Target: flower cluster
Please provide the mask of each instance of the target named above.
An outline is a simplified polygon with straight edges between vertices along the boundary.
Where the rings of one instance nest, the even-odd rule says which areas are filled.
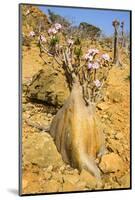
[[[89,49],[87,53],[86,55],[85,53],[85,57],[86,61],[89,61],[88,65],[88,69],[93,69],[91,68],[96,69],[98,69],[100,66],[98,60],[94,62],[93,59],[94,59],[94,55],[95,57],[97,53],[98,55],[99,51],[98,49]]]
[[[71,39],[68,39],[67,42],[69,45],[73,45],[74,43],[75,42]]]
[[[92,63],[88,63],[88,69],[90,69],[94,66],[93,65]]]
[[[92,66],[94,70],[95,69],[98,69],[100,66],[98,62],[94,62]]]
[[[58,32],[55,28],[51,28],[48,30],[48,34],[56,34]]]
[[[30,37],[34,37],[36,35],[34,31],[31,31],[29,34]]]
[[[92,61],[94,56],[99,53],[99,50],[97,49],[89,49],[87,53],[86,55],[85,53],[85,59],[88,61]]]
[[[96,87],[100,87],[101,85],[101,83],[97,78],[94,82],[94,83]]]
[[[99,53],[99,50],[97,49],[90,49],[89,48],[88,53],[93,56]]]
[[[96,58],[96,55],[99,54],[99,50],[97,49],[89,49],[87,53],[86,55],[85,53],[85,59],[88,63],[87,68],[88,66],[88,70],[90,70],[94,69],[95,70],[95,74],[95,76],[97,72],[96,71],[96,70],[100,68],[101,65],[102,67],[102,61],[106,62],[107,60],[109,63],[110,57],[107,53],[106,55],[106,53],[101,55],[101,57]],[[95,80],[94,80],[93,84],[94,82],[94,84],[97,88],[101,87],[101,82],[97,79]]]
[[[100,66],[98,62],[92,62],[94,63],[89,62],[88,65],[88,69],[93,69],[91,68],[95,69],[98,69]]]
[[[104,54],[100,57],[102,58],[106,61],[109,61],[110,59],[109,55],[108,54]]]
[[[62,25],[58,23],[54,24],[54,27],[50,28],[48,31],[48,33],[49,35],[54,34],[54,35],[58,33],[58,32],[62,27]]]
[[[93,61],[94,58],[92,57],[100,52],[96,49],[91,49],[90,48],[89,53],[86,54],[85,57],[86,60],[89,61],[88,65],[88,69],[94,68],[92,69],[98,69],[100,67],[100,63],[102,59],[105,61],[109,61],[110,59],[109,55],[107,54],[102,54],[101,58],[96,59],[96,61]]]
[[[50,37],[48,43],[45,36],[40,34],[39,35],[38,39],[46,45],[48,49],[48,54],[56,57],[54,57],[56,61],[60,66],[61,64],[62,63],[58,61],[61,59],[66,63],[65,67],[69,68],[68,63],[72,64],[71,65],[72,71],[74,70],[74,66],[78,66],[78,69],[75,68],[75,71],[78,76],[79,72],[81,75],[81,70],[84,65],[88,70],[84,70],[84,78],[82,72],[82,77],[80,79],[83,84],[83,79],[85,80],[84,81],[88,82],[86,86],[90,86],[90,83],[94,89],[92,92],[93,96],[96,95],[97,90],[99,90],[102,88],[103,84],[101,80],[103,80],[100,75],[100,79],[97,75],[101,74],[100,68],[104,67],[109,66],[110,57],[107,53],[101,54],[98,49],[94,48],[90,48],[86,53],[83,58],[82,60],[81,58],[82,54],[81,47],[79,48],[76,47],[76,45],[74,49],[73,45],[76,44],[72,37],[67,38],[66,42],[68,46],[60,46],[60,42],[59,35],[56,34],[60,32],[61,28],[62,30],[62,25],[58,23],[55,23],[55,24],[50,27],[52,28],[49,28],[48,33]],[[31,30],[30,34],[33,38],[36,34],[32,31]],[[82,65],[81,67],[81,64],[82,61],[84,61]],[[108,68],[104,69],[107,70],[107,69]],[[64,53],[62,52],[65,51]],[[74,54],[75,56],[72,55]]]
[[[54,23],[56,24],[54,25],[56,30],[60,30],[62,27],[62,25],[58,23]]]
[[[88,52],[85,56],[85,58],[88,62],[88,60],[91,61],[93,60],[93,56],[89,55],[89,54]]]
[[[39,37],[39,41],[40,40],[43,42],[47,42],[46,38],[42,35],[40,35]]]

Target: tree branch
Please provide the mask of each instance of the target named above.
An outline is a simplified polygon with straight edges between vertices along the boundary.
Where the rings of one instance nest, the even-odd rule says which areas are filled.
[[[55,56],[49,52],[49,50],[44,47],[41,42],[40,40],[40,45],[45,53],[49,56],[54,58],[54,59],[57,63],[57,64],[61,66],[63,64],[61,63],[60,63],[56,57],[57,56]]]

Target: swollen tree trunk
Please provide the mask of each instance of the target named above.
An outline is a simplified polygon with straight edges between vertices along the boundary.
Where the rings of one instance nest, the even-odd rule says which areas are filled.
[[[98,79],[96,81],[96,70],[99,66],[99,65],[95,58],[98,53],[98,49],[90,49],[86,55],[86,58],[81,60],[82,64],[80,61],[81,53],[81,46],[79,49],[73,48],[73,41],[69,38],[67,46],[64,45],[62,49],[58,49],[56,52],[52,53],[43,45],[40,39],[40,44],[44,52],[55,60],[59,66],[63,68],[67,81],[69,88],[71,92],[69,97],[62,108],[58,112],[54,118],[51,125],[50,129],[50,133],[53,138],[55,143],[58,150],[61,154],[64,161],[74,167],[80,170],[85,169],[91,173],[98,178],[100,178],[100,171],[95,162],[96,156],[104,154],[104,138],[100,128],[98,128],[99,124],[95,116],[95,111],[94,106],[91,102],[93,99],[95,102],[95,97],[99,95],[98,86],[101,90],[102,85]],[[89,61],[91,56],[93,61],[89,64],[95,65],[92,63],[95,62],[96,66],[95,70],[90,70],[87,65]],[[101,65],[106,66],[108,62],[103,61]],[[92,78],[94,74],[94,79]]]
[[[97,125],[97,121],[95,115],[95,110],[93,105],[86,106],[86,104],[83,98],[82,88],[77,80],[73,85],[71,93],[69,97],[62,108],[58,112],[53,120],[51,125],[50,132],[53,138],[58,150],[61,154],[64,161],[69,164],[73,167],[77,168],[80,170],[84,168],[85,169],[98,178],[100,178],[100,171],[96,165],[94,160],[95,160],[98,154],[102,154],[104,150],[104,138],[102,134]]]

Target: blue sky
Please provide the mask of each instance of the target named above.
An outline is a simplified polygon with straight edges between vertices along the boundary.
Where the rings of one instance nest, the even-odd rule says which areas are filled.
[[[64,17],[74,22],[72,23],[75,25],[79,25],[80,22],[86,22],[99,27],[106,35],[112,35],[114,30],[112,26],[112,22],[114,19],[118,19],[120,21],[124,21],[125,23],[125,30],[129,32],[130,30],[130,13],[127,11],[119,11],[103,10],[91,9],[73,8],[59,7],[39,6],[39,9],[48,14],[47,10],[49,9],[57,14],[59,14]]]

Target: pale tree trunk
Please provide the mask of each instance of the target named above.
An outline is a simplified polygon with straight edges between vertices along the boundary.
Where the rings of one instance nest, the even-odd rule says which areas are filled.
[[[119,62],[119,55],[118,42],[118,32],[115,28],[114,41],[114,58],[113,63],[117,65]]]
[[[121,48],[124,48],[125,46],[125,39],[124,34],[125,36],[124,31],[124,22],[125,21],[121,22],[121,41],[122,39],[121,44]]]
[[[117,66],[121,65],[120,66],[122,65],[120,61],[120,56],[119,45],[118,41],[119,37],[118,35],[119,23],[116,19],[114,22],[113,20],[114,32],[114,52],[113,63]]]
[[[98,178],[100,178],[100,171],[94,161],[98,154],[104,154],[104,138],[102,133],[99,129],[97,125],[97,121],[95,115],[95,108],[93,104],[86,106],[83,96],[82,88],[79,83],[79,81],[75,81],[73,85],[71,93],[69,97],[62,108],[58,112],[53,120],[51,125],[50,132],[53,138],[58,150],[61,154],[64,161],[69,164],[73,167],[77,168],[80,170],[84,168],[85,169]]]

